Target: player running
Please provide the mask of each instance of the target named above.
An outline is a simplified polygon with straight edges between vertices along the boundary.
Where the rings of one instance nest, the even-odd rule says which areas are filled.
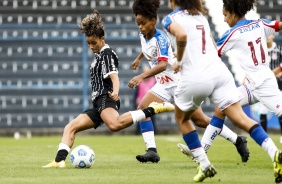
[[[136,22],[140,30],[140,34],[139,34],[141,43],[142,51],[132,64],[132,68],[136,70],[140,64],[141,60],[145,56],[151,68],[149,71],[140,74],[131,79],[128,85],[131,88],[140,84],[143,79],[153,76],[155,76],[157,82],[153,88],[144,96],[137,109],[145,109],[153,101],[159,102],[172,101],[175,89],[181,74],[175,74],[171,67],[173,63],[174,59],[171,43],[164,32],[156,28],[157,16],[157,11],[160,5],[160,0],[135,0],[132,9],[133,12],[136,17]],[[139,123],[142,135],[147,148],[146,154],[137,155],[136,159],[141,162],[157,162],[161,159],[157,151],[154,133],[154,129],[153,124],[150,118],[146,118]],[[248,161],[249,153],[246,143],[246,137],[239,136],[225,126],[220,135],[234,143],[241,157],[243,162]],[[205,115],[200,107],[191,116],[192,121],[198,126],[204,128],[209,124],[210,118]]]
[[[282,182],[282,153],[277,147],[261,126],[247,116],[243,111],[240,102],[247,98],[243,98],[239,90],[237,89],[232,75],[223,62],[219,59],[216,48],[210,34],[210,29],[208,21],[202,14],[203,10],[202,4],[200,0],[169,0],[173,11],[163,19],[163,25],[177,46],[177,62],[173,63],[174,71],[181,71],[181,77],[178,85],[175,91],[175,116],[180,128],[184,123],[188,123],[192,113],[199,107],[201,103],[206,97],[210,97],[213,101],[219,107],[211,121],[209,127],[214,126],[217,130],[211,133],[218,134],[222,128],[223,124],[223,119],[219,118],[218,113],[224,114],[237,126],[250,133],[251,137],[268,153],[274,164],[274,171],[276,182]],[[256,52],[259,56],[255,57],[255,49],[264,49],[266,41],[265,38],[274,31],[282,28],[282,24],[278,22],[260,21],[251,21],[245,20],[245,13],[252,8],[254,1],[248,0],[223,0],[224,4],[223,13],[225,17],[225,21],[232,27],[219,42],[219,54],[231,49],[237,52],[236,54],[244,66],[249,69],[246,73],[249,80],[253,82],[250,86],[259,88],[264,82],[259,75],[268,75],[265,85],[272,88],[256,92],[257,97],[265,95],[274,87],[275,95],[278,89],[275,77],[267,65],[260,67],[260,63],[264,62],[262,52]],[[208,177],[212,177],[216,172],[214,168],[209,161],[194,129],[192,126],[189,130],[182,130],[183,138],[194,156],[200,163],[198,174],[194,177],[194,181],[198,182],[203,180]],[[265,68],[262,74],[258,75],[256,69],[250,66]],[[276,108],[282,108],[279,103],[282,99],[279,91],[279,99],[276,98],[278,105]],[[210,129],[205,130],[211,135]],[[251,90],[255,88],[248,89],[249,85],[244,88]],[[248,52],[248,55],[244,55],[243,52]],[[269,81],[273,79],[274,83]],[[275,112],[281,113],[281,110]]]

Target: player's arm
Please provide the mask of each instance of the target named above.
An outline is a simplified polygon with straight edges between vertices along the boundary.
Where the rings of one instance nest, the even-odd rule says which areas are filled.
[[[187,42],[187,38],[188,36],[185,31],[178,23],[174,22],[172,22],[169,27],[170,33],[174,35],[176,39],[176,49],[177,53],[176,57],[177,57],[176,61],[173,63],[172,67],[175,72],[176,73],[180,71],[181,70],[182,60],[183,55],[186,47]]]
[[[128,86],[129,88],[133,88],[139,85],[142,81],[142,80],[156,75],[166,70],[167,63],[168,62],[164,60],[160,60],[157,65],[153,68],[134,77],[129,81]]]
[[[277,67],[272,70],[274,73],[277,79],[278,78],[282,75],[282,66],[281,65]]]
[[[132,63],[132,69],[134,70],[138,70],[138,66],[139,67],[141,62],[144,56],[142,51]]]
[[[113,100],[117,101],[119,98],[118,93],[119,95],[119,89],[120,85],[119,78],[117,73],[112,73],[111,75],[110,73],[110,78],[112,82],[113,86],[113,92],[109,93],[109,95]]]
[[[282,30],[282,22],[279,22],[279,30]]]

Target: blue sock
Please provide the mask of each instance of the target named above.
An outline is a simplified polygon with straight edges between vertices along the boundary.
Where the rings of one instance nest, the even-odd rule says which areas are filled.
[[[150,131],[154,131],[154,127],[152,121],[153,120],[147,120],[149,121],[139,122],[139,124],[141,133],[147,132]]]
[[[211,125],[218,128],[222,129],[224,123],[224,119],[221,119],[215,116],[212,116],[212,118],[210,122],[210,126]]]
[[[192,150],[198,148],[202,146],[200,141],[198,135],[197,131],[193,131],[187,134],[183,135],[183,138],[190,150]]]
[[[256,142],[258,144],[261,146],[265,139],[269,138],[269,136],[268,135],[260,125],[254,125],[250,130],[250,135]]]

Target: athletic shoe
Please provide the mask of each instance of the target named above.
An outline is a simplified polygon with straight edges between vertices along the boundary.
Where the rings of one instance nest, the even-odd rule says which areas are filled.
[[[242,139],[238,142],[240,143],[235,144],[236,147],[239,154],[240,154],[242,162],[247,162],[250,154],[249,150],[247,146],[247,139],[246,141],[247,137],[245,136],[238,136],[238,139]]]
[[[155,102],[153,102],[149,104],[149,108],[150,107],[154,108],[155,115],[156,114],[164,112],[169,112],[174,111],[175,108],[174,105],[168,102],[159,103]]]
[[[55,162],[55,160],[54,160],[48,164],[42,167],[45,168],[66,168],[66,165],[64,160],[63,160],[59,162]]]
[[[282,152],[281,150],[277,150],[279,151],[276,151],[274,158],[273,167],[274,165],[274,172],[275,182],[277,183],[281,183],[282,181]]]
[[[197,164],[199,164],[199,162],[193,155],[191,151],[188,147],[189,146],[183,145],[185,144],[178,143],[177,145],[181,152],[187,156],[191,159],[193,160],[191,161],[193,161]]]
[[[197,175],[192,179],[196,182],[201,182],[208,177],[210,177],[210,178],[214,176],[214,175],[218,173],[216,172],[215,168],[211,165],[203,171],[202,170],[200,166],[198,167],[198,171]]]
[[[143,163],[145,162],[145,163],[149,161],[154,163],[158,163],[156,162],[160,161],[160,157],[158,153],[155,152],[150,150],[146,150],[146,153],[142,155],[137,155],[136,158],[137,160]]]

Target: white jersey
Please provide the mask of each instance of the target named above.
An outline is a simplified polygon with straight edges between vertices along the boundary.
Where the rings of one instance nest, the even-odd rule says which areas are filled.
[[[183,62],[182,66],[181,75],[188,76],[184,78],[186,81],[199,82],[218,77],[219,73],[218,71],[222,70],[223,68],[226,69],[225,65],[218,56],[216,48],[213,41],[211,37],[209,24],[205,16],[201,15],[203,14],[193,16],[189,14],[187,10],[182,10],[179,8],[172,12],[163,19],[162,24],[166,31],[170,39],[173,43],[174,48],[176,48],[175,37],[174,35],[170,34],[170,24],[174,22],[178,23],[186,31],[187,35],[187,42],[186,49],[183,56],[182,61]]]
[[[146,40],[146,39],[142,33],[139,34],[141,42],[142,50],[143,54],[147,59],[151,68],[153,68],[157,65],[159,61],[167,61],[168,65],[166,70],[156,75],[155,76],[157,82],[162,85],[165,89],[170,88],[177,85],[178,80],[179,78],[179,74],[174,74],[174,72],[172,69],[173,59],[174,57],[170,42],[165,33],[158,29],[156,29],[156,31],[154,35],[150,40]]]
[[[244,19],[237,22],[237,24],[227,31],[217,43],[219,56],[226,52],[230,50],[233,52],[245,73],[246,73],[246,77],[250,82],[254,83],[256,87],[262,84],[264,80],[275,77],[273,73],[269,67],[269,61],[267,58],[267,51],[268,53],[266,42],[268,36],[272,35],[275,31],[279,31],[278,27],[279,23],[278,21],[270,21],[265,19],[253,20],[248,20]]]

